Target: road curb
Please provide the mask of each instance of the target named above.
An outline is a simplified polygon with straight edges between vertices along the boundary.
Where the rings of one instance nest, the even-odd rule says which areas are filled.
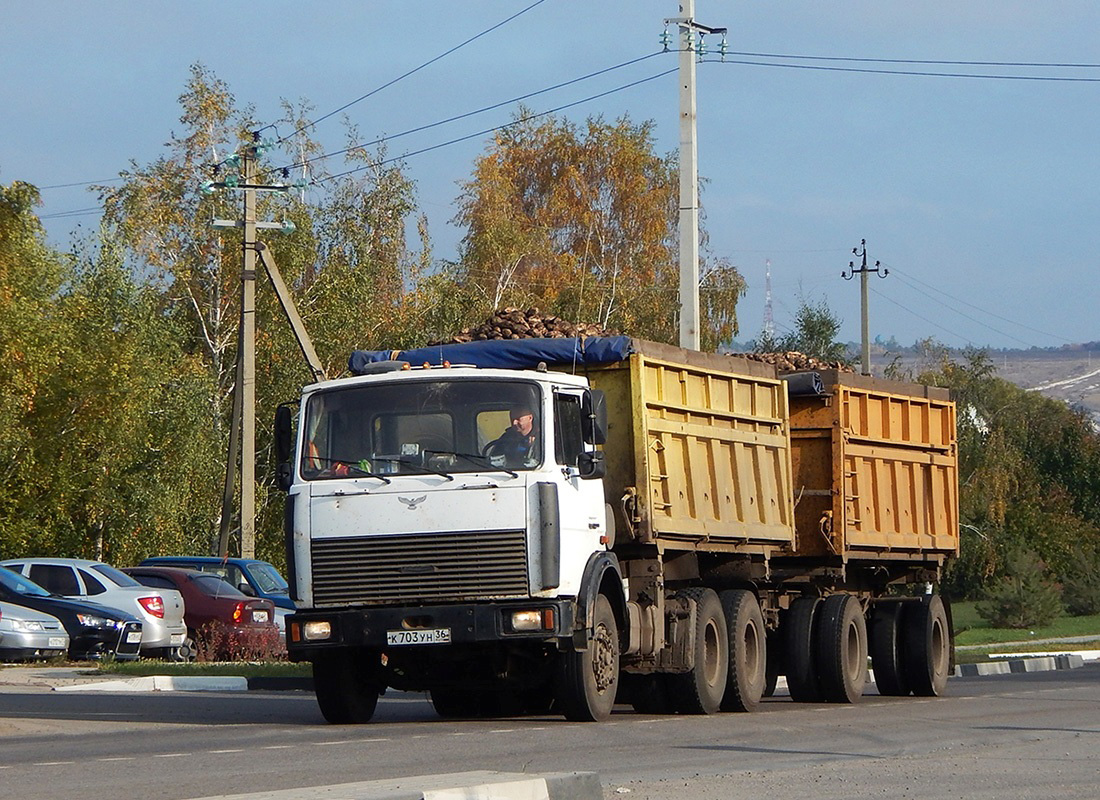
[[[1079,654],[1068,654],[1033,658],[1000,660],[999,661],[957,665],[955,672],[956,676],[970,677],[1017,673],[1027,673],[1079,668],[1083,666],[1084,660]]]
[[[590,772],[531,774],[477,771],[471,772],[420,776],[244,794],[209,797],[201,800],[312,800],[329,797],[345,800],[602,800],[603,792],[598,774]]]
[[[247,679],[247,688],[251,690],[272,691],[307,691],[311,693],[314,689],[313,677],[301,676],[303,677],[251,677]]]
[[[62,692],[145,692],[168,691],[245,691],[249,688],[247,678],[236,676],[213,677],[169,676],[162,675],[141,677],[122,680],[101,680],[85,683],[54,686],[52,690]]]

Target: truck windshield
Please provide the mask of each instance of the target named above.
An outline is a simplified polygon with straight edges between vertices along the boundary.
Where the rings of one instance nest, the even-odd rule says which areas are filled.
[[[499,380],[406,380],[353,386],[314,394],[308,401],[300,468],[306,480],[358,478],[387,482],[392,475],[449,475],[457,472],[530,470],[540,465],[543,453],[540,389],[536,383]]]

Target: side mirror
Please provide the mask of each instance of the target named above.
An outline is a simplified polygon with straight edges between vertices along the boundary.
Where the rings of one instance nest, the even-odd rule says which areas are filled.
[[[593,389],[585,392],[582,398],[581,418],[583,440],[588,444],[599,445],[605,444],[607,439],[608,417],[605,393],[601,390]]]
[[[604,457],[604,453],[600,451],[581,452],[578,457],[578,475],[583,480],[602,479],[606,474],[606,463]]]
[[[278,407],[275,414],[274,437],[274,446],[276,457],[276,482],[280,489],[287,492],[291,485],[293,472],[291,466],[293,444],[292,423],[292,413],[290,407],[284,404]]]

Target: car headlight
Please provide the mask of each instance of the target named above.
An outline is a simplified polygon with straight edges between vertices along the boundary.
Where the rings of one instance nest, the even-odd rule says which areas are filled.
[[[14,630],[21,632],[39,632],[44,630],[42,623],[40,621],[26,620],[12,620]]]
[[[115,621],[102,616],[91,614],[77,613],[77,620],[82,627],[101,629],[116,628],[120,624]]]

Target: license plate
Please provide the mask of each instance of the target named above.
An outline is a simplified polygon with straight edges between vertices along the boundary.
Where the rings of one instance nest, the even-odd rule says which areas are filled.
[[[264,623],[268,622],[269,618],[268,612],[265,610],[261,610],[257,611],[253,611],[252,617],[254,622],[260,623]]]
[[[140,643],[142,638],[142,631],[131,631],[126,634],[126,643],[133,644]]]
[[[387,631],[387,644],[391,646],[398,645],[441,644],[451,643],[451,629],[447,628],[429,630],[397,630]]]
[[[66,645],[66,640],[62,637],[49,637],[48,642],[48,648],[64,648]]]
[[[170,640],[170,646],[176,646],[181,645],[184,641],[186,635],[181,633],[182,634],[177,634],[171,635]]]

